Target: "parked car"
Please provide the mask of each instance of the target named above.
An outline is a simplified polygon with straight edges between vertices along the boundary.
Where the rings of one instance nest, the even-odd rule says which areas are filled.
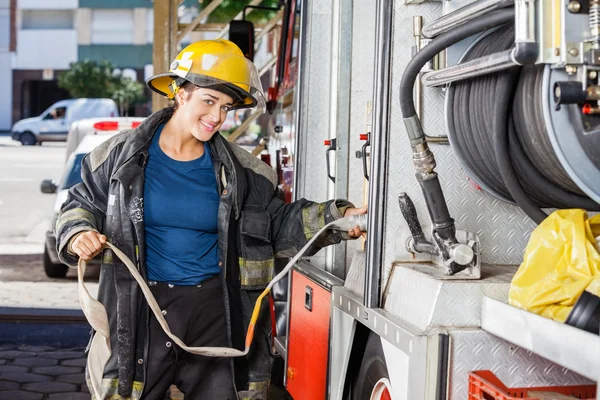
[[[64,278],[69,267],[61,263],[56,250],[56,239],[53,232],[57,217],[62,205],[66,201],[69,188],[81,182],[81,164],[83,157],[100,144],[123,129],[137,126],[144,118],[109,118],[107,119],[92,119],[79,121],[74,130],[70,134],[70,142],[75,148],[69,152],[63,175],[58,183],[50,179],[42,181],[41,188],[42,193],[56,194],[51,221],[46,237],[43,262],[46,275],[51,278]],[[93,259],[90,264],[99,264],[99,260]]]
[[[118,109],[116,103],[110,99],[97,99],[82,98],[78,99],[61,100],[52,105],[39,116],[25,119],[19,121],[14,124],[11,131],[11,136],[13,140],[19,141],[24,145],[33,145],[47,141],[66,141],[68,132],[73,122],[86,118],[97,117],[118,117]]]

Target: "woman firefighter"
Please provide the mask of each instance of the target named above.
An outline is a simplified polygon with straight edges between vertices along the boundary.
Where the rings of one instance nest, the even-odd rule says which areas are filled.
[[[244,347],[244,336],[257,295],[273,277],[274,256],[295,254],[325,224],[346,215],[365,214],[366,208],[357,209],[344,200],[315,203],[302,199],[287,205],[276,196],[277,180],[274,171],[251,154],[225,140],[218,132],[230,110],[253,108],[264,113],[265,101],[255,65],[245,57],[236,45],[226,40],[208,40],[194,43],[184,48],[171,65],[169,72],[151,77],[147,82],[150,88],[174,101],[174,105],[152,114],[138,127],[110,138],[85,157],[82,164],[82,183],[72,188],[56,223],[57,248],[62,261],[70,265],[76,265],[79,258],[89,260],[102,251],[107,240],[123,251],[134,263],[152,291],[172,332],[189,346]],[[187,353],[171,341],[148,308],[138,285],[121,261],[106,249],[102,256],[98,299],[105,307],[109,322],[111,355],[105,365],[101,380],[100,398],[163,399],[172,383],[184,393],[186,399],[266,399],[271,367],[270,357],[264,336],[268,334],[268,312],[257,330],[252,350],[247,357],[231,358],[208,357]],[[358,226],[348,232],[327,231],[310,251],[361,235]]]

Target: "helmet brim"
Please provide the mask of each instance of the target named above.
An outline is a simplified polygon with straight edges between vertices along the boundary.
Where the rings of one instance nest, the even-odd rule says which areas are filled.
[[[159,74],[150,77],[146,81],[147,86],[152,90],[157,93],[168,98],[172,98],[173,96],[169,89],[169,86],[173,80],[174,80],[180,77],[176,74],[171,72]]]
[[[235,106],[231,108],[233,109],[251,108],[257,106],[257,99],[249,93],[233,84],[227,83],[215,83],[207,85],[198,84],[203,82],[195,82],[192,75],[188,77],[193,79],[182,78],[178,75],[171,72],[153,75],[146,82],[148,87],[155,92],[170,99],[171,99],[175,96],[170,89],[170,85],[173,80],[185,80],[190,82],[199,87],[203,87],[216,90],[228,95],[235,100]]]

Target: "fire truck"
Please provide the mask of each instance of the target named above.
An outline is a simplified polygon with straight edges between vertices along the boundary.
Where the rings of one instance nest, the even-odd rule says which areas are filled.
[[[369,203],[366,238],[325,249],[297,263],[285,282],[278,284],[272,294],[273,350],[282,360],[278,365],[287,391],[295,399],[367,400],[372,399],[417,400],[474,399],[600,399],[595,386],[600,376],[600,336],[579,327],[561,323],[509,305],[508,292],[532,231],[553,209],[580,208],[593,212],[600,210],[600,1],[593,0],[334,0],[282,0],[273,22],[255,31],[251,25],[232,21],[230,32],[241,37],[237,43],[251,50],[273,28],[277,34],[276,58],[266,64],[270,114],[255,154],[277,169],[282,191],[288,200],[345,198],[357,205]],[[156,22],[154,68],[168,65],[179,38],[196,28],[204,16],[193,21],[176,35],[161,35],[175,16],[171,2],[154,2]]]

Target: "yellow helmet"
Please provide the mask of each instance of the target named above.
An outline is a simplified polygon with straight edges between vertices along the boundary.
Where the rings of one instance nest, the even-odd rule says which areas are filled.
[[[265,100],[261,82],[255,65],[245,57],[237,45],[225,39],[207,40],[192,43],[182,50],[171,64],[169,72],[152,76],[145,82],[152,90],[172,100],[182,84],[187,80],[200,87],[206,87],[221,91],[231,96],[235,100],[232,109],[249,108],[254,108],[263,113],[265,109]]]

